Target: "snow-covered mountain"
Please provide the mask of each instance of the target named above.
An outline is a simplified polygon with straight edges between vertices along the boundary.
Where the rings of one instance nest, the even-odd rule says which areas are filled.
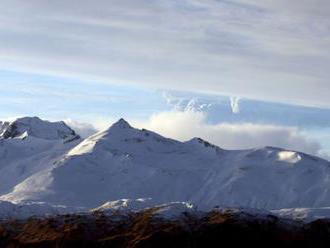
[[[13,189],[0,197],[0,199],[17,203],[28,202],[45,202],[49,204],[62,205],[77,207],[95,208],[108,201],[115,201],[119,199],[128,199],[151,198],[152,204],[161,204],[171,202],[191,202],[200,209],[208,209],[217,205],[268,209],[326,207],[330,206],[330,163],[325,160],[302,153],[270,147],[246,150],[227,151],[198,138],[185,142],[181,142],[163,137],[151,131],[135,129],[128,124],[125,120],[121,119],[106,130],[98,133],[82,141],[76,140],[63,145],[63,142],[56,143],[62,148],[55,147],[52,151],[56,151],[56,155],[43,151],[36,150],[35,156],[46,154],[43,160],[26,160],[23,164],[36,169],[21,181],[17,180],[10,185],[16,184]],[[19,166],[19,162],[12,156],[12,164]],[[23,143],[29,140],[13,139],[17,143]],[[34,161],[45,161],[40,165],[36,166]],[[47,136],[42,142],[49,141]]]
[[[23,181],[30,176],[49,167],[73,147],[77,145],[81,140],[77,134],[63,122],[50,122],[41,120],[35,117],[20,118],[12,122],[0,122],[0,194],[4,194],[12,191],[15,186]]]
[[[63,122],[51,122],[42,120],[37,117],[25,117],[23,118],[19,118],[11,122],[0,122],[0,138],[6,139],[13,138],[17,138],[19,137],[24,138],[28,136],[49,140],[59,140],[68,141],[81,138],[76,134],[74,130],[73,130]]]

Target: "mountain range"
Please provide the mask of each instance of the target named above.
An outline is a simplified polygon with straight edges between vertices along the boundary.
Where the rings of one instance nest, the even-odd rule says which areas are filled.
[[[59,206],[71,209],[93,209],[102,206],[113,206],[112,203],[127,199],[134,202],[144,202],[143,207],[176,202],[192,203],[198,210],[207,210],[217,207],[236,207],[269,210],[290,209],[327,209],[330,205],[330,161],[296,151],[292,151],[274,147],[266,147],[243,150],[225,150],[200,138],[196,138],[183,142],[167,138],[148,130],[134,128],[122,118],[109,128],[84,139],[63,122],[48,122],[35,117],[24,117],[11,122],[0,122],[0,201],[27,206],[33,204],[45,204],[49,206]],[[280,213],[294,213],[294,211],[284,210]]]

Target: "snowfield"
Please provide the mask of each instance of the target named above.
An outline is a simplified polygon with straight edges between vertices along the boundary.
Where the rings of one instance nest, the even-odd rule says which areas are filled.
[[[154,206],[161,206],[160,211],[178,212],[186,210],[201,211],[212,209],[217,206],[221,208],[245,208],[266,210],[284,217],[299,218],[312,218],[313,214],[324,217],[330,216],[328,209],[330,205],[330,163],[325,160],[299,152],[272,147],[267,147],[245,150],[224,150],[199,138],[194,138],[186,142],[181,142],[163,137],[149,130],[132,128],[123,118],[108,129],[83,140],[63,122],[52,123],[35,118],[25,117],[10,123],[0,123],[0,201],[0,216],[19,215],[25,216],[29,215],[74,211],[111,211],[121,209],[139,210]]]

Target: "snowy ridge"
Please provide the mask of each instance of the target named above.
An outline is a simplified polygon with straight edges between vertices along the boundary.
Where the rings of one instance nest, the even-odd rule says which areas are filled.
[[[78,139],[79,137],[74,131],[63,122],[50,122],[42,120],[37,117],[22,117],[24,118],[19,118],[11,122],[4,122],[0,124],[0,137],[5,139],[22,137],[31,136],[44,139],[50,140],[54,140],[58,139],[67,140]]]
[[[23,181],[30,176],[45,169],[52,167],[54,162],[64,155],[69,150],[80,142],[79,136],[75,135],[74,131],[61,122],[52,123],[35,118],[24,117],[16,120],[10,123],[9,122],[5,122],[0,125],[1,134],[0,139],[0,194],[4,194],[12,191],[15,186]]]
[[[214,211],[225,214],[230,214],[239,215],[242,217],[262,219],[272,215],[280,217],[287,220],[291,220],[302,221],[307,223],[319,219],[330,219],[330,208],[304,208],[284,209],[268,211],[259,209],[247,208],[218,207],[202,211],[192,204],[187,202],[172,202],[155,205],[151,199],[144,199],[122,199],[114,201],[109,201],[96,208],[90,209],[86,208],[70,207],[59,205],[52,205],[41,202],[35,202],[16,204],[5,201],[0,201],[0,220],[7,219],[26,219],[32,217],[43,218],[48,216],[52,216],[64,214],[73,214],[86,215],[99,212],[108,215],[119,214],[126,215],[132,213],[137,213],[147,211],[151,212],[155,218],[174,219],[180,219],[183,215],[188,214],[202,217],[210,211]]]
[[[283,209],[270,211],[274,214],[283,218],[285,218],[309,222],[319,219],[330,219],[330,207],[327,207],[323,208],[301,208]]]
[[[53,206],[46,203],[38,203],[18,204],[14,204],[10,202],[2,201],[0,201],[0,219],[25,219],[33,216],[38,217],[52,216],[60,214],[71,213],[78,213],[83,211],[83,209],[74,208],[70,208],[65,206]]]
[[[176,218],[180,216],[184,213],[198,214],[199,213],[191,203],[183,202],[172,202],[156,205],[153,203],[152,199],[146,199],[140,198],[142,199],[134,199],[136,200],[128,199],[122,199],[115,201],[110,201],[97,208],[89,210],[92,212],[102,212],[106,214],[110,214],[115,213],[119,211],[122,213],[133,212],[137,212],[149,210],[152,210],[154,216],[160,217],[168,219]]]
[[[59,205],[51,205],[41,202],[34,202],[23,204],[15,204],[5,201],[0,201],[0,219],[25,219],[31,217],[38,217],[53,216],[63,214],[85,214],[99,212],[110,215],[116,213],[127,214],[133,212],[138,212],[152,210],[153,216],[169,219],[180,217],[183,213],[197,214],[201,214],[201,212],[196,211],[192,204],[184,202],[174,202],[157,205],[153,205],[151,199],[121,199],[116,201],[108,202],[97,208],[93,209],[70,207]]]
[[[4,122],[0,121],[0,134],[2,137],[2,134],[7,127],[8,127],[9,123],[10,122]]]
[[[224,150],[199,138],[194,138],[186,142],[181,142],[166,138],[152,131],[135,129],[124,120],[120,120],[108,129],[83,140],[77,138],[70,142],[62,142],[75,133],[61,122],[51,126],[48,122],[28,128],[18,128],[19,132],[12,138],[0,138],[0,200],[26,205],[32,202],[44,202],[52,206],[57,205],[105,211],[110,210],[139,209],[171,204],[171,208],[184,209],[190,204],[198,209],[207,211],[219,205],[223,209],[248,208],[269,210],[284,209],[291,209],[277,213],[284,216],[299,211],[294,209],[326,209],[330,205],[330,163],[325,160],[299,152],[270,147],[245,150]],[[24,117],[23,123],[39,123],[40,119],[27,121]],[[0,124],[0,130],[8,130],[8,124]],[[66,131],[64,136],[58,130]],[[44,131],[45,124],[49,132]],[[165,211],[166,207],[159,207]]]
[[[152,198],[155,204],[160,204],[166,202],[191,202],[200,208],[208,209],[218,205],[232,207],[245,207],[265,209],[273,209],[303,207],[326,207],[330,201],[329,182],[330,169],[329,162],[324,160],[301,153],[270,147],[238,151],[229,151],[223,150],[200,139],[196,139],[186,142],[181,142],[165,138],[148,130],[139,130],[132,127],[125,121],[121,119],[107,130],[98,133],[86,139],[71,150],[56,162],[56,166],[40,171],[15,186],[14,190],[8,194],[2,196],[1,199],[15,202],[38,201],[71,206],[96,207],[109,200],[114,201],[120,199]]]

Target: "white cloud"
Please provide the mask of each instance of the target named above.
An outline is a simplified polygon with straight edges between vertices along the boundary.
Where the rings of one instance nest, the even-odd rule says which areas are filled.
[[[304,136],[297,128],[280,126],[255,124],[246,123],[242,124],[230,124],[226,123],[214,124],[208,124],[206,121],[206,114],[201,112],[189,111],[172,111],[159,113],[153,116],[147,122],[135,122],[140,127],[144,127],[157,132],[165,136],[181,140],[182,141],[188,140],[194,137],[200,137],[213,143],[223,148],[230,149],[242,149],[266,146],[273,146],[302,151],[310,154],[319,155],[321,148],[320,144]]]
[[[240,107],[239,103],[240,99],[239,97],[230,97],[230,103],[232,110],[232,112],[236,114],[240,112]]]
[[[174,110],[166,112],[162,112],[152,115],[148,120],[133,120],[131,125],[141,128],[146,128],[168,137],[183,141],[187,141],[194,137],[199,137],[219,146],[226,149],[246,149],[267,146],[273,146],[300,151],[319,156],[328,159],[330,157],[326,150],[324,150],[321,144],[314,139],[310,138],[314,136],[300,130],[296,127],[292,127],[275,125],[258,124],[246,123],[225,123],[211,124],[207,122],[207,115],[205,112],[190,110]],[[114,120],[110,121],[106,120],[96,120],[91,124],[68,119],[65,122],[84,138],[98,131],[108,128]]]
[[[65,122],[69,127],[70,127],[78,134],[83,138],[86,138],[91,135],[97,132],[98,131],[93,125],[89,123],[81,122],[75,120],[69,119],[65,120]]]
[[[330,90],[329,77],[330,51],[330,17],[329,2],[325,0],[310,1],[306,0],[279,1],[235,0],[227,1],[205,0],[161,0],[157,1],[141,0],[100,0],[96,2],[91,0],[72,1],[62,0],[53,1],[33,0],[2,0],[0,4],[0,68],[5,68],[68,76],[79,77],[86,79],[97,78],[110,83],[131,83],[156,88],[187,90],[219,94],[238,95],[244,97],[293,103],[297,104],[330,106],[328,94]]]

